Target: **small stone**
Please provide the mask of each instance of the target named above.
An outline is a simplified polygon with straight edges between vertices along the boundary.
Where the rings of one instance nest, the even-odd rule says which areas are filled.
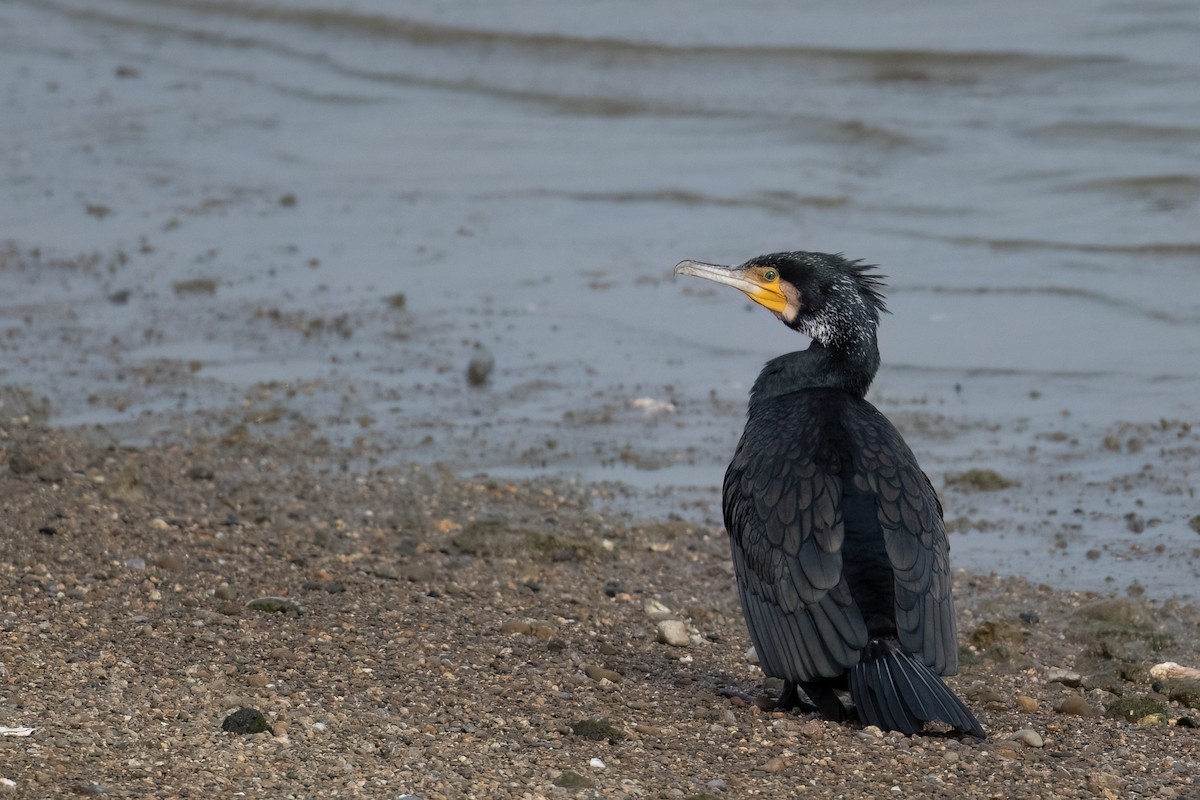
[[[643,608],[644,612],[648,618],[652,621],[658,622],[669,619],[674,616],[674,612],[662,602],[652,598],[649,598],[644,601]]]
[[[243,707],[226,717],[222,724],[222,730],[241,735],[269,732],[271,728],[264,715],[259,710]]]
[[[778,773],[786,769],[788,765],[786,760],[777,756],[770,759],[760,767],[761,771],[773,774]]]
[[[1063,669],[1050,669],[1047,674],[1047,683],[1058,683],[1073,688],[1078,688],[1082,683],[1083,678],[1079,673]]]
[[[205,464],[196,464],[188,468],[186,473],[187,477],[193,480],[213,480],[215,477],[214,469],[210,466]]]
[[[1100,673],[1093,675],[1085,676],[1082,683],[1082,688],[1089,692],[1098,689],[1118,696],[1124,694],[1128,686],[1127,682],[1119,676],[1111,673]]]
[[[956,487],[964,491],[995,491],[1009,488],[1016,483],[991,469],[971,469],[962,473],[948,474],[945,479],[947,485]]]
[[[825,724],[817,720],[811,720],[800,725],[799,730],[800,734],[809,739],[814,740],[819,740],[824,738],[826,734],[826,728]]]
[[[184,568],[184,559],[176,555],[167,555],[159,556],[156,560],[156,565],[165,570],[172,571],[178,571]]]
[[[514,621],[510,620],[505,622],[501,625],[502,632],[513,634],[529,635],[533,632],[530,623],[522,621]]]
[[[1121,795],[1126,789],[1128,782],[1119,776],[1110,773],[1094,772],[1087,776],[1087,787],[1095,794],[1107,797],[1116,797]]]
[[[1060,713],[1085,717],[1094,717],[1099,716],[1099,712],[1085,701],[1085,699],[1076,695],[1065,698],[1056,710]]]
[[[237,592],[229,584],[223,583],[214,590],[214,594],[218,599],[226,601],[232,601],[237,599]]]
[[[1016,699],[1016,704],[1021,711],[1028,713],[1032,713],[1038,711],[1038,704],[1035,699],[1026,695],[1019,695]]]
[[[590,718],[571,723],[570,728],[575,735],[586,739],[598,741],[604,740],[615,742],[621,738],[621,734],[607,718]]]
[[[586,664],[583,668],[584,673],[593,680],[599,682],[603,680],[607,680],[613,683],[618,683],[622,680],[622,676],[618,673],[612,670],[593,664]]]
[[[268,613],[276,613],[301,616],[303,612],[302,608],[296,603],[288,598],[271,596],[255,598],[247,603],[247,608]]]
[[[1020,743],[1028,747],[1036,748],[1040,748],[1044,746],[1044,741],[1040,734],[1033,730],[1028,728],[1024,728],[1017,731],[1012,735],[1011,739]]]
[[[468,384],[473,387],[480,387],[487,383],[494,368],[494,356],[480,343],[476,343],[474,353],[468,363],[466,374]]]
[[[592,779],[582,775],[574,770],[567,769],[562,771],[553,781],[554,785],[559,787],[571,789],[592,788],[595,784]]]
[[[277,647],[269,651],[269,655],[274,659],[282,661],[294,661],[299,659],[298,655],[296,651],[287,647]]]
[[[709,791],[716,792],[723,792],[728,786],[727,782],[721,779],[713,779],[707,782],[706,787]]]
[[[759,660],[758,655],[755,648],[752,646],[743,654],[743,658],[748,664],[759,665]]]
[[[973,702],[995,709],[1003,709],[1009,707],[1009,698],[1007,695],[995,690],[989,689],[981,689],[971,693],[970,696]]]
[[[1194,680],[1170,680],[1165,683],[1161,691],[1168,696],[1170,700],[1193,709],[1200,709],[1200,681]]]
[[[530,623],[530,634],[536,638],[544,641],[548,641],[554,638],[556,629],[551,623],[534,621]]]
[[[157,516],[150,521],[150,527],[156,530],[167,530],[171,527],[165,520]]]
[[[1025,638],[1028,631],[1017,624],[1004,620],[989,620],[981,623],[970,637],[970,644],[982,654],[996,660],[1010,660],[1025,647]]]
[[[1162,703],[1152,697],[1136,695],[1125,695],[1106,705],[1109,716],[1124,719],[1130,722],[1139,722],[1148,717],[1156,716],[1165,718],[1165,708]]]
[[[678,620],[662,620],[657,627],[657,635],[658,641],[675,647],[686,647],[692,642],[686,625]]]

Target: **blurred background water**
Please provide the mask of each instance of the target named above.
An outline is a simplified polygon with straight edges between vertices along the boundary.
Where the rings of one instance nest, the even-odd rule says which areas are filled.
[[[1197,577],[1195,422],[1200,386],[1200,14],[1194,4],[1171,2],[812,2],[418,2],[302,0],[0,0],[0,314],[5,333],[0,381],[44,396],[56,424],[100,424],[130,440],[173,435],[185,416],[234,405],[266,419],[306,419],[327,435],[371,438],[383,461],[417,460],[501,477],[552,474],[636,485],[640,511],[720,524],[716,488],[740,430],[746,391],[763,360],[807,342],[734,293],[669,279],[680,258],[730,263],[785,248],[836,251],[880,265],[891,287],[881,338],[884,366],[871,397],[900,424],[966,535],[954,538],[956,564],[1098,589],[1139,582],[1155,593],[1190,593]],[[971,468],[993,469],[1015,485],[999,492],[968,492],[947,478]],[[471,389],[462,372],[482,344],[496,360],[488,386]]]

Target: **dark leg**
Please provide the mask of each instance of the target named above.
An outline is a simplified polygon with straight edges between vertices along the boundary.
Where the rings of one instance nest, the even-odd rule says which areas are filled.
[[[790,710],[795,709],[807,713],[818,712],[818,708],[801,700],[797,688],[797,684],[793,682],[785,682],[783,689],[775,705],[776,709],[781,710]]]
[[[839,722],[846,720],[848,716],[846,709],[832,688],[827,683],[809,682],[801,682],[799,685],[813,702],[816,710],[825,718]],[[795,692],[794,684],[791,691]],[[785,693],[788,685],[785,684]]]

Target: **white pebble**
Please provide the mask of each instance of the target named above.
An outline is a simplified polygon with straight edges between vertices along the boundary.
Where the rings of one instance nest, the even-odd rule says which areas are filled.
[[[598,770],[602,770],[606,768],[605,763],[600,759],[594,757],[590,759],[589,764],[592,768]]]
[[[1021,742],[1024,745],[1035,748],[1041,748],[1044,744],[1043,738],[1034,730],[1027,728],[1016,731],[1011,737],[1013,741]]]
[[[1200,679],[1200,669],[1184,666],[1174,662],[1165,662],[1151,667],[1149,672],[1151,677],[1158,680],[1171,679],[1190,679],[1195,680]]]
[[[1082,682],[1082,677],[1079,673],[1064,669],[1055,668],[1048,671],[1046,679],[1046,683],[1060,683],[1066,686],[1074,688],[1080,686]]]
[[[648,415],[673,413],[676,409],[675,405],[669,402],[648,397],[643,397],[632,400],[632,404],[633,408],[641,410]]]
[[[659,622],[657,627],[658,641],[676,647],[686,647],[692,642],[686,625],[678,620],[664,620]]]
[[[0,726],[0,736],[7,736],[26,737],[31,735],[36,729],[32,727],[14,727]]]
[[[671,609],[661,602],[653,598],[649,598],[645,600],[643,607],[644,612],[649,619],[656,622],[668,619],[674,615]]]

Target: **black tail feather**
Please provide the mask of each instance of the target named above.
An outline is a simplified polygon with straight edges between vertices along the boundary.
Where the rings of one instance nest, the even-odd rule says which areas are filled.
[[[980,724],[967,708],[929,668],[911,655],[895,647],[868,648],[865,658],[851,669],[849,683],[851,694],[861,720],[885,730],[893,730],[908,734],[920,733],[926,722],[935,721],[946,723],[960,732],[984,739],[986,735]],[[867,655],[873,648],[877,654]]]

